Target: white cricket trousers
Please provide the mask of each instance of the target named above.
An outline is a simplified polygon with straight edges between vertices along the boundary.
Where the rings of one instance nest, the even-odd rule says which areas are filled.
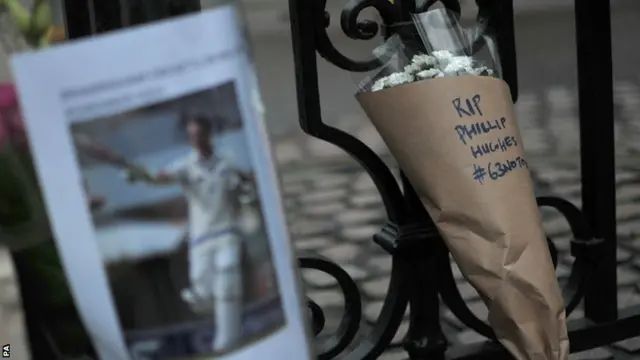
[[[242,237],[235,232],[229,231],[215,233],[200,239],[195,243],[191,244],[189,255],[190,266],[189,271],[192,290],[196,296],[202,299],[212,299],[215,319],[215,332],[213,340],[213,351],[223,351],[237,344],[241,337],[242,329],[243,298],[242,251]]]

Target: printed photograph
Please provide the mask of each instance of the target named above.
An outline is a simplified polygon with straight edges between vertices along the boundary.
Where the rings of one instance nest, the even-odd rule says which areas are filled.
[[[133,359],[142,360],[179,359],[202,359],[231,352],[260,340],[284,326],[285,318],[277,285],[276,275],[254,175],[233,82],[212,89],[109,117],[76,122],[70,128],[81,170],[88,209],[92,212],[96,236],[125,338]]]

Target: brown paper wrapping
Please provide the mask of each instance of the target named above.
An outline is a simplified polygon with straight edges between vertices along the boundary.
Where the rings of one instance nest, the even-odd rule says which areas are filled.
[[[501,79],[477,76],[460,76],[427,80],[369,93],[360,93],[356,97],[414,187],[437,226],[464,275],[480,294],[489,310],[488,319],[499,341],[517,360],[564,360],[568,358],[569,348],[563,300],[556,278],[537,206],[508,87]]]

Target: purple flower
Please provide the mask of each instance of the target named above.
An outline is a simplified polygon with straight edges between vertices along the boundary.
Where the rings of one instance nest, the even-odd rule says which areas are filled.
[[[23,121],[20,113],[17,95],[14,85],[9,83],[0,83],[0,149],[10,143],[16,145],[22,146],[26,145],[27,139]]]

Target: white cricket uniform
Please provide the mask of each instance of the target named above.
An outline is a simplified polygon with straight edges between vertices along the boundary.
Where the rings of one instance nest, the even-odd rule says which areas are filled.
[[[233,345],[240,339],[242,328],[243,293],[242,259],[242,238],[238,228],[238,216],[241,209],[238,193],[241,178],[238,171],[228,161],[216,156],[209,159],[202,159],[194,152],[166,170],[177,178],[183,189],[188,203],[189,223],[189,274],[191,285],[190,293],[202,303],[213,305],[216,327],[213,342],[214,350],[223,350]]]

